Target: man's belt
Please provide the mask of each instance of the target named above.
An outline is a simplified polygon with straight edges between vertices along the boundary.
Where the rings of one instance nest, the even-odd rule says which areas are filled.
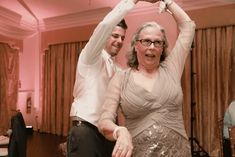
[[[98,128],[94,125],[86,121],[77,120],[73,120],[72,122],[73,126],[77,126],[78,127],[82,125],[86,126],[95,130],[98,130]]]

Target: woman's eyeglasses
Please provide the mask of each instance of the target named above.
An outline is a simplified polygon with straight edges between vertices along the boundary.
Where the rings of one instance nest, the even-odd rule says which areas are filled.
[[[144,46],[149,47],[153,42],[154,46],[155,47],[163,47],[165,43],[163,42],[165,41],[158,40],[152,41],[148,39],[139,39],[141,40],[136,40],[138,41]]]

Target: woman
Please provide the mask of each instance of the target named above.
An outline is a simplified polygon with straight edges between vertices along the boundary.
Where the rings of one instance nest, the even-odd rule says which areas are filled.
[[[176,42],[171,52],[167,53],[168,44],[164,28],[155,22],[148,22],[141,26],[134,35],[131,44],[131,50],[128,62],[130,68],[124,72],[116,73],[109,85],[106,99],[104,103],[102,116],[99,121],[99,130],[108,140],[117,140],[113,152],[113,156],[130,156],[131,153],[133,157],[158,157],[162,156],[175,157],[187,157],[191,156],[190,147],[184,126],[182,114],[182,107],[183,95],[181,85],[181,77],[183,72],[185,61],[189,53],[193,39],[195,30],[195,24],[185,12],[174,2],[170,0],[165,0],[166,7],[172,14],[178,25],[180,31]],[[115,125],[116,114],[116,110],[120,104],[125,118],[125,127]]]

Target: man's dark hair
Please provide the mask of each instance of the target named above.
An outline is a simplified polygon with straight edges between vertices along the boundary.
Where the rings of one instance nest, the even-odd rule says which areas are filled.
[[[124,19],[123,19],[116,25],[126,30],[128,27]]]

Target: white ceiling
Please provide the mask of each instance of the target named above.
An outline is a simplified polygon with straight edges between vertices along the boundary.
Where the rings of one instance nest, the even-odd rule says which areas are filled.
[[[4,28],[0,28],[0,30],[9,27],[19,27],[16,29],[21,29],[25,31],[29,31],[40,28],[40,30],[47,30],[54,29],[60,27],[67,27],[64,25],[77,26],[75,25],[87,24],[96,22],[115,6],[120,0],[0,0],[0,24],[8,25]],[[178,4],[186,10],[190,10],[224,5],[235,4],[235,0],[175,0]],[[138,10],[142,12],[151,10],[154,6],[150,4],[145,2],[141,2],[137,4],[135,11],[138,12]]]

